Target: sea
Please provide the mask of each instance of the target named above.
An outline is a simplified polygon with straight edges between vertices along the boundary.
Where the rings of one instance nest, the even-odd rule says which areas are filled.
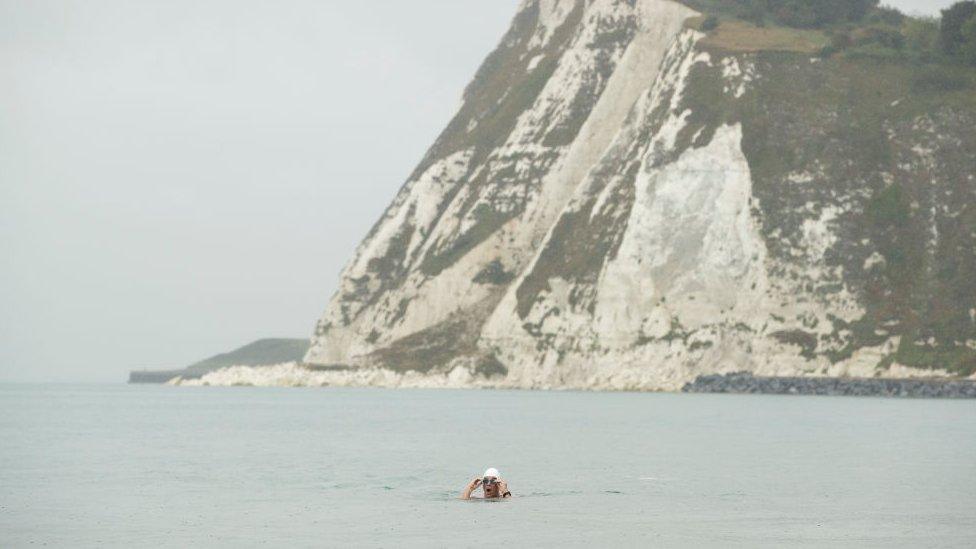
[[[976,547],[976,401],[741,395],[311,388],[175,387],[145,385],[42,385],[0,384],[0,547],[457,547],[493,545],[527,547]],[[498,468],[515,496],[503,501],[460,500],[462,487],[489,467]]]

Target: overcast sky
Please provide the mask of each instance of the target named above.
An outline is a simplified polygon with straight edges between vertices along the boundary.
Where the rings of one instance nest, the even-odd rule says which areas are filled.
[[[396,0],[352,1],[164,0],[0,0],[0,381],[124,381],[128,369],[179,367],[261,337],[307,337],[335,288],[339,270],[455,110],[463,87],[506,29],[518,0]],[[951,2],[904,0],[893,3],[904,10],[934,12]]]

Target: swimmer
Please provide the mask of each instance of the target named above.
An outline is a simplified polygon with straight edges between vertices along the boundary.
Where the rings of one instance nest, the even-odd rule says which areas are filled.
[[[498,471],[494,468],[487,469],[482,477],[473,479],[462,492],[461,499],[471,499],[471,494],[480,486],[483,491],[483,499],[495,499],[511,497],[512,495],[508,488],[507,482],[500,478]]]

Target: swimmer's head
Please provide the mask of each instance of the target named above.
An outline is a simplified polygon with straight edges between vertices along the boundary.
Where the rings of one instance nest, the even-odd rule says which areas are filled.
[[[485,496],[491,498],[495,498],[500,496],[499,489],[500,486],[498,482],[499,476],[498,470],[494,468],[488,468],[483,475],[481,486]]]

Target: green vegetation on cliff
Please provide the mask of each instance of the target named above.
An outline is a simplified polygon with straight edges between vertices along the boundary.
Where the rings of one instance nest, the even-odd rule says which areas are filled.
[[[185,372],[192,375],[202,375],[211,371],[230,366],[241,365],[250,366],[265,365],[302,360],[310,342],[306,339],[283,339],[269,338],[258,340],[229,352],[216,355],[193,364],[186,368]]]
[[[740,47],[721,32],[723,28],[749,25],[739,20],[720,24],[700,46],[719,57],[729,57],[753,68],[749,93],[733,98],[724,87],[722,63],[699,64],[693,69],[682,105],[690,111],[688,135],[707,136],[725,122],[743,124],[743,150],[750,164],[764,237],[771,256],[786,265],[804,252],[804,227],[827,218],[838,238],[822,259],[827,268],[844,274],[833,279],[798,273],[792,275],[813,295],[834,293],[841,281],[853,290],[866,311],[856,322],[834,321],[835,333],[817,342],[798,332],[776,335],[802,347],[805,357],[820,353],[836,361],[849,358],[858,349],[900,337],[898,346],[879,365],[882,369],[894,362],[918,368],[943,369],[966,376],[976,371],[976,280],[972,275],[976,270],[976,164],[976,70],[946,61],[858,55],[856,47],[826,59],[810,58],[811,47],[758,47],[769,33],[750,43],[744,30],[738,36],[751,47]],[[778,27],[780,45],[791,32],[798,38],[813,31]],[[701,146],[688,138],[683,146]]]
[[[939,44],[945,53],[967,64],[976,65],[976,1],[968,0],[969,1],[958,2],[942,13],[942,23]]]

